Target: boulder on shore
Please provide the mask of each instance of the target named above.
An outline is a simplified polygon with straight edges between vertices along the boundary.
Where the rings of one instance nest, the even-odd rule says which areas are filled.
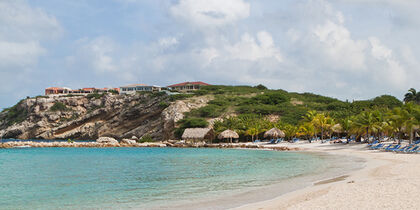
[[[107,143],[114,144],[118,144],[118,141],[115,139],[111,137],[101,137],[97,139],[96,142],[101,143]]]
[[[123,139],[122,138],[121,143],[128,144],[135,144],[138,143],[134,140],[130,139]]]
[[[134,136],[132,136],[131,139],[134,140],[138,140],[138,137]]]

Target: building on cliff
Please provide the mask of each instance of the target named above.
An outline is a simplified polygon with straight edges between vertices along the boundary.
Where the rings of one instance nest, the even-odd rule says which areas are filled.
[[[120,89],[118,88],[89,88],[73,89],[62,87],[51,87],[45,89],[45,95],[51,95],[70,94],[84,94],[99,93],[103,93],[108,92],[115,91],[119,93]]]
[[[209,86],[211,85],[206,83],[199,81],[195,82],[185,82],[172,85],[168,86],[168,89],[173,90],[182,91],[191,91],[198,90],[203,86]]]
[[[132,94],[137,92],[138,91],[143,91],[158,92],[162,90],[162,87],[153,85],[139,84],[131,84],[133,85],[128,85],[120,87],[120,94]]]
[[[72,90],[70,88],[60,87],[50,87],[45,89],[45,95],[62,94],[69,94]]]

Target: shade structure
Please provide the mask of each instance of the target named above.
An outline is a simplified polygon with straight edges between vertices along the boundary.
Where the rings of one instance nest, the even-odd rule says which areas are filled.
[[[218,137],[220,139],[235,139],[239,138],[238,132],[237,134],[235,131],[234,131],[227,129],[229,130],[226,130],[219,134]]]
[[[331,127],[331,130],[335,133],[341,133],[342,131],[343,130],[341,125],[339,124],[335,124],[335,125]]]
[[[182,136],[182,139],[187,140],[213,140],[214,136],[214,132],[212,129],[208,128],[186,128]]]
[[[270,137],[272,138],[276,138],[281,137],[281,138],[285,137],[285,133],[279,129],[277,128],[273,128],[269,130],[264,133],[264,138]]]

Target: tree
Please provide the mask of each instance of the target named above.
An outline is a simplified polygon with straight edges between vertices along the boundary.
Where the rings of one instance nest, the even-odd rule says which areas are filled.
[[[420,92],[417,92],[414,88],[410,88],[408,91],[409,92],[405,94],[404,101],[405,103],[412,102],[419,104],[420,104]]]
[[[328,116],[327,116],[324,114],[316,114],[311,121],[315,128],[318,128],[321,132],[321,140],[323,140],[324,132],[329,130],[334,124],[333,119]]]
[[[356,117],[355,126],[356,130],[358,130],[361,134],[365,133],[363,132],[365,129],[366,133],[366,139],[370,140],[369,139],[370,135],[370,132],[374,133],[372,132],[378,131],[379,126],[380,124],[378,123],[379,121],[377,117],[374,112],[368,111],[364,111]]]

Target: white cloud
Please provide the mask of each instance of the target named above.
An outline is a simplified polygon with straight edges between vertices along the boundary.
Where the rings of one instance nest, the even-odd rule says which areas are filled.
[[[407,81],[407,74],[405,70],[397,59],[393,55],[393,51],[387,47],[383,44],[381,42],[378,38],[374,37],[370,37],[369,39],[371,47],[371,53],[374,58],[379,61],[384,63],[384,68],[375,74],[375,76],[381,78],[378,80],[384,80],[388,83],[394,85],[395,87],[399,87],[403,88]]]
[[[235,22],[235,21],[249,17],[250,11],[250,4],[245,2],[242,0],[210,0],[212,1],[204,0],[180,0],[180,2],[171,8],[171,12],[174,16],[190,23],[198,27],[219,26]]]
[[[40,9],[31,7],[24,1],[19,0],[4,0],[0,2],[0,59],[0,71],[6,71],[7,69],[20,70],[23,68],[30,67],[37,64],[38,58],[46,53],[47,50],[40,44],[41,42],[59,37],[62,33],[62,29],[57,20]]]
[[[160,43],[158,44],[164,48],[167,48],[178,44],[179,43],[177,39],[178,38],[172,37],[167,37],[159,39],[158,43]]]
[[[327,20],[325,24],[319,25],[314,29],[314,33],[318,38],[321,44],[322,49],[326,54],[331,61],[334,62],[334,65],[344,69],[360,70],[365,68],[365,55],[364,51],[366,47],[365,43],[362,41],[353,40],[349,31],[347,28],[340,24],[335,23],[329,20]]]
[[[32,41],[30,42],[6,42],[0,41],[0,72],[15,67],[19,67],[19,68],[31,66],[37,63],[38,56],[45,54],[46,50],[37,42]]]
[[[116,54],[116,45],[113,40],[107,37],[98,37],[91,40],[82,39],[78,41],[79,45],[78,53],[76,63],[79,59],[89,64],[90,67],[98,73],[114,72],[118,70],[118,66],[114,61]]]
[[[2,0],[0,3],[0,25],[3,27],[0,27],[0,39],[10,41],[47,40],[58,38],[63,32],[63,30],[56,18],[48,14],[44,11],[38,8],[34,8],[29,6],[25,1],[21,0]]]
[[[280,62],[283,60],[282,56],[279,50],[275,47],[273,39],[270,33],[265,31],[261,31],[257,33],[257,39],[256,39],[247,33],[242,36],[240,41],[232,45],[226,45],[225,50],[228,55],[225,59],[236,59],[254,61],[265,58],[273,58]]]

